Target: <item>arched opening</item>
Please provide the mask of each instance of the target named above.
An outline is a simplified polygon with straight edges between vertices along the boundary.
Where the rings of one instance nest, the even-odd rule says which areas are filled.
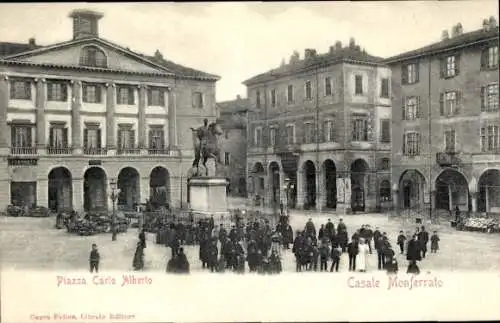
[[[491,169],[484,172],[480,177],[478,183],[479,190],[478,191],[478,202],[477,208],[478,212],[483,212],[500,213],[500,170],[495,169]]]
[[[85,66],[96,67],[107,68],[107,58],[105,53],[99,48],[95,46],[87,46],[81,49],[80,58],[80,65]]]
[[[96,167],[91,167],[85,172],[84,177],[84,211],[102,211],[107,209],[107,198],[106,189],[107,177],[105,172],[102,168]]]
[[[274,207],[278,207],[280,203],[280,171],[278,163],[274,162],[271,162],[269,166],[269,175],[271,195],[271,202]]]
[[[366,173],[369,168],[367,162],[362,159],[356,159],[351,165],[351,207],[353,211],[365,212],[365,193],[367,190],[367,180],[368,178]]]
[[[156,209],[162,207],[169,208],[170,198],[170,184],[169,173],[167,169],[163,167],[159,166],[154,168],[151,172],[150,177],[150,202],[152,206]]]
[[[304,209],[311,209],[316,207],[316,171],[315,166],[313,162],[308,160],[304,164],[303,168],[304,176],[304,192],[305,194]]]
[[[468,183],[464,175],[453,169],[446,169],[437,178],[435,183],[436,189],[436,194],[435,199],[436,205],[436,209],[453,210],[457,206],[464,211],[469,211],[469,196]]]
[[[63,167],[58,167],[51,170],[48,176],[48,205],[51,210],[57,212],[64,211],[68,211],[72,210],[72,177],[70,172],[67,168]]]
[[[238,181],[239,192],[240,196],[244,196],[243,197],[247,195],[246,190],[247,192],[247,186],[246,179],[244,177],[240,177]]]
[[[407,170],[400,176],[399,183],[399,198],[400,202],[399,204],[402,209],[417,208],[423,207],[424,198],[425,178],[421,173],[416,170]]]
[[[326,201],[326,207],[334,209],[336,208],[337,201],[336,172],[336,168],[335,163],[331,160],[327,158],[323,165],[325,179]]]
[[[120,191],[118,198],[117,204],[119,209],[126,210],[134,210],[136,205],[140,203],[140,177],[138,171],[134,168],[130,167],[126,167],[121,170],[118,176],[117,186]]]

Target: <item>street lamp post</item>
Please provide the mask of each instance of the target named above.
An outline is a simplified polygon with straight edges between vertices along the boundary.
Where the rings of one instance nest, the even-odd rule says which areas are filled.
[[[112,241],[116,241],[117,237],[116,218],[116,202],[120,190],[117,187],[117,183],[115,180],[111,180],[110,185],[111,190],[110,197],[112,201],[112,222],[111,226],[112,234]]]
[[[284,188],[286,200],[285,203],[286,211],[286,215],[288,218],[289,214],[289,186],[290,180],[289,178],[285,178],[284,181]]]

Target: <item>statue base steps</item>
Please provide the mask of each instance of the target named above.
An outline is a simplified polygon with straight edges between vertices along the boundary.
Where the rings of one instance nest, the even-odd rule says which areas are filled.
[[[194,214],[209,217],[213,215],[215,220],[225,219],[229,219],[230,215],[228,208],[227,196],[226,194],[227,182],[225,178],[221,177],[194,177],[189,179],[188,184],[190,211]]]

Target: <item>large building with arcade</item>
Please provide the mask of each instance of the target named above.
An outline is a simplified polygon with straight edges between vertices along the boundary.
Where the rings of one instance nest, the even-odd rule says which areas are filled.
[[[482,28],[466,33],[459,23],[450,30],[443,31],[439,41],[424,47],[392,57],[386,60],[392,71],[393,111],[392,118],[392,180],[396,206],[400,209],[417,210],[441,209],[447,212],[458,208],[463,211],[500,213],[500,130],[498,50],[499,40],[499,29],[494,18],[483,20]]]
[[[119,207],[128,208],[153,196],[174,206],[181,206],[186,199],[186,176],[193,159],[193,147],[190,127],[200,126],[204,118],[215,121],[216,115],[215,87],[218,76],[179,65],[163,57],[159,51],[150,56],[138,53],[99,37],[99,21],[103,15],[89,10],[76,10],[69,15],[73,21],[73,37],[68,41],[46,46],[38,46],[33,38],[28,44],[0,43],[0,184],[0,209],[10,204],[47,206],[55,210],[60,209],[90,210],[107,208],[111,202],[109,198],[110,181],[116,181],[121,190],[118,200]]]
[[[377,211],[391,206],[390,162],[391,158],[391,70],[383,64],[381,58],[370,55],[351,39],[347,47],[338,42],[326,53],[320,54],[313,49],[306,49],[303,58],[296,52],[291,56],[290,61],[268,72],[254,76],[244,82],[250,102],[247,165],[249,193],[256,204],[272,207],[282,202],[288,203],[290,207],[319,210],[336,208],[342,202],[346,208],[355,211]],[[347,194],[337,194],[338,177],[353,183]]]

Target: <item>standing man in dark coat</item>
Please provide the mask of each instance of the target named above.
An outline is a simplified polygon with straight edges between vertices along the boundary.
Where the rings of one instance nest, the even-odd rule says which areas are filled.
[[[323,225],[322,223],[321,226],[318,232],[318,241],[323,241],[323,238],[327,237],[326,236],[326,232],[324,223]]]
[[[334,225],[331,221],[329,218],[325,226],[326,234],[328,239],[332,242],[333,242],[333,238],[335,233],[335,229]]]
[[[421,256],[420,244],[418,240],[417,239],[417,235],[413,235],[413,239],[408,242],[407,253],[407,257],[406,257],[409,262],[408,273],[417,273],[418,270],[417,261],[421,261],[422,257]]]
[[[377,252],[378,265],[378,269],[381,270],[383,269],[383,266],[385,262],[383,250],[384,248],[384,237],[380,234],[381,235],[377,235],[377,237],[375,241],[375,248]]]
[[[337,245],[338,245],[342,248],[342,252],[345,252],[347,247],[348,241],[348,234],[346,230],[342,229],[338,231],[336,237]]]
[[[347,246],[347,250],[349,258],[349,271],[356,271],[356,257],[359,251],[357,241],[351,241]]]
[[[210,232],[212,232],[215,227],[215,224],[214,217],[215,216],[211,215],[209,220],[208,225]]]
[[[208,267],[209,267],[211,272],[215,272],[217,267],[218,259],[218,253],[217,240],[216,238],[212,238],[208,249],[208,257],[209,255],[208,263]]]
[[[146,248],[146,238],[145,229],[142,229],[140,233],[139,234],[139,240],[143,248]]]
[[[313,223],[311,218],[310,217],[305,226],[305,229],[307,237],[316,238],[316,231],[314,223]]]
[[[337,232],[342,231],[347,231],[347,229],[345,223],[344,224],[343,219],[340,219],[338,224],[337,227]]]
[[[285,227],[283,235],[283,242],[285,249],[290,249],[290,243],[293,243],[293,230],[290,224],[287,222],[285,225]]]
[[[424,226],[422,226],[420,231],[418,234],[418,242],[419,240],[422,256],[422,258],[425,258],[427,250],[427,246],[429,239],[429,235]]]

